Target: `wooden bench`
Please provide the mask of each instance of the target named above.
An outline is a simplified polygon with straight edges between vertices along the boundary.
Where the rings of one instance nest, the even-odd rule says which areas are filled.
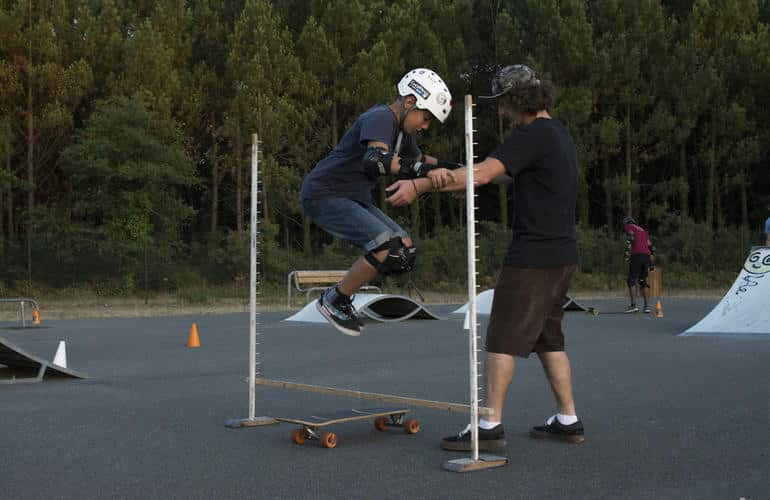
[[[306,294],[306,303],[310,301],[310,294],[315,291],[319,291],[323,290],[330,285],[338,283],[349,272],[345,270],[329,270],[325,271],[303,270],[297,270],[289,273],[288,278],[287,297],[287,306],[291,309],[291,303],[292,289]],[[360,290],[376,290],[381,293],[380,287],[373,285],[363,285]]]

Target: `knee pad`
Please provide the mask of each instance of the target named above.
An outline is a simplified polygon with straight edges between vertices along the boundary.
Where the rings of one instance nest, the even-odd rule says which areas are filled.
[[[638,280],[638,284],[640,288],[640,289],[649,288],[649,284],[648,284],[646,279],[645,278],[641,278]]]
[[[635,286],[637,282],[637,280],[635,277],[629,276],[627,279],[627,285],[629,288]]]
[[[365,256],[366,260],[383,275],[399,275],[412,270],[416,260],[416,248],[405,245],[400,237],[395,237],[371,252]],[[382,263],[375,258],[374,253],[387,248],[388,252]]]

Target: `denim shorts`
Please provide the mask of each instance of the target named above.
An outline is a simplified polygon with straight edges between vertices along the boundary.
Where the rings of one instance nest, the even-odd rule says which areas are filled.
[[[394,237],[409,238],[408,234],[395,222],[373,204],[364,204],[345,198],[331,198],[313,199],[303,198],[301,202],[304,212],[315,224],[334,237],[348,242],[366,252],[370,252],[384,244]]]

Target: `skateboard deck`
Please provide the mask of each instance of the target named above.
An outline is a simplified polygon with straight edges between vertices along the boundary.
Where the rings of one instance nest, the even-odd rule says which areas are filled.
[[[407,434],[414,434],[418,432],[420,427],[419,422],[415,419],[406,419],[405,415],[410,410],[402,408],[371,408],[367,409],[353,409],[299,418],[276,417],[276,421],[294,424],[302,426],[292,431],[291,438],[294,443],[298,445],[304,444],[306,440],[318,440],[324,448],[334,448],[337,444],[337,435],[332,432],[318,432],[321,428],[336,424],[370,419],[374,419],[375,428],[380,431],[384,431],[388,427],[402,427]]]
[[[644,313],[641,308],[637,313],[628,313],[625,311],[601,311],[596,308],[592,307],[588,307],[586,310],[587,313],[595,316],[612,314],[613,315],[619,315],[626,314],[630,315],[637,314],[651,314],[649,313]]]

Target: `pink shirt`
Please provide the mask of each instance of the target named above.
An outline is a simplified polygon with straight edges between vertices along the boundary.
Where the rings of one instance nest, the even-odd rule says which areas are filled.
[[[649,255],[651,254],[650,247],[651,244],[648,233],[641,227],[635,224],[625,224],[625,233],[633,235],[630,252],[631,255],[638,254],[644,254]]]

